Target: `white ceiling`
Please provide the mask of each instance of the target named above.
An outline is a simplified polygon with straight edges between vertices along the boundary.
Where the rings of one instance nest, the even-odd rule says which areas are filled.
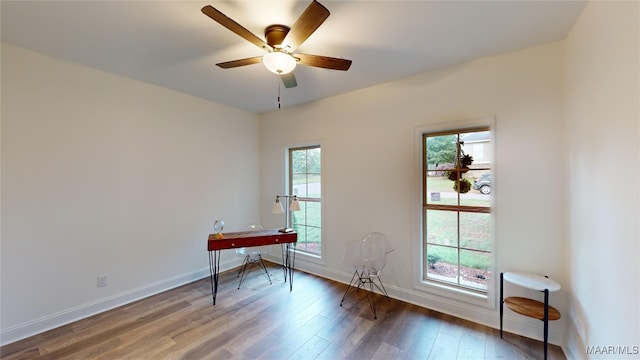
[[[262,55],[263,51],[215,22],[201,12],[203,6],[212,5],[261,38],[265,27],[277,23],[291,26],[308,5],[310,1],[100,1],[1,1],[1,29],[2,41],[90,67],[160,86],[257,113],[275,110],[280,86],[282,107],[303,103],[464,62],[558,40],[564,39],[586,4],[581,1],[320,1],[332,14],[298,50],[302,53],[344,58],[354,60],[350,70],[346,72],[299,66],[295,70],[298,86],[289,90],[280,85],[279,77],[269,72],[260,64],[224,70],[214,65],[219,62]]]

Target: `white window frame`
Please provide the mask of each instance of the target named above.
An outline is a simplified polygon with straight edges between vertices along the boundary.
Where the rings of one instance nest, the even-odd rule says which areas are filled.
[[[444,298],[489,309],[496,309],[497,303],[496,291],[498,282],[496,271],[496,256],[497,230],[495,226],[495,216],[492,217],[493,241],[491,253],[493,258],[490,270],[492,275],[489,281],[486,293],[482,293],[439,282],[426,280],[424,260],[423,221],[423,135],[427,133],[434,133],[462,129],[481,127],[489,127],[491,134],[491,143],[494,149],[491,153],[492,173],[495,174],[496,170],[495,152],[496,146],[496,124],[494,115],[479,118],[424,125],[419,125],[414,128],[414,159],[415,179],[414,196],[413,243],[412,275],[414,289],[429,295],[435,295],[435,299]],[[491,207],[495,214],[495,191],[491,191]],[[492,181],[494,185],[496,176],[492,174]]]
[[[321,251],[320,255],[300,250],[296,250],[296,254],[297,260],[314,263],[320,265],[325,265],[327,242],[326,244],[325,227],[325,216],[324,193],[323,180],[324,182],[324,166],[325,158],[324,154],[325,150],[321,141],[307,143],[297,144],[286,147],[285,152],[285,174],[286,182],[285,186],[287,194],[293,194],[292,172],[291,168],[290,157],[291,151],[301,149],[317,147],[321,149],[321,169],[320,178],[321,194],[319,203],[321,207],[321,240],[322,242]],[[293,224],[293,220],[291,214],[287,214],[290,216],[290,224]]]

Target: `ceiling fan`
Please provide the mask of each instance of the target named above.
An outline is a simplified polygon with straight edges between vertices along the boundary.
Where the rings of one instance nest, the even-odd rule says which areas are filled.
[[[291,88],[298,85],[293,70],[297,63],[308,66],[347,71],[353,61],[339,58],[304,54],[294,52],[328,17],[330,13],[326,8],[315,0],[313,0],[291,28],[287,26],[278,24],[270,25],[265,28],[265,41],[260,38],[218,10],[209,5],[202,8],[202,12],[221,25],[267,52],[265,55],[224,62],[215,64],[224,69],[233,68],[262,62],[268,70],[280,76],[286,88]]]

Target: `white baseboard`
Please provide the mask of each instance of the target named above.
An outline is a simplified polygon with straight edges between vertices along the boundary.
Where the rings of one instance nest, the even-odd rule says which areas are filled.
[[[203,269],[184,274],[179,275],[105,298],[104,298],[56,313],[5,329],[0,330],[0,347],[23,339],[94,315],[145,298],[183,285],[210,276],[209,268]],[[236,263],[232,261],[221,265],[221,270],[231,268]]]
[[[180,286],[209,276],[209,269],[202,269],[189,273],[180,275],[115,295],[47,316],[0,331],[0,346],[8,344],[64,325]],[[494,328],[499,328],[499,313],[494,310],[479,307],[432,295],[425,292],[403,289],[390,285],[385,285],[390,297]],[[510,317],[505,314],[504,323],[504,331],[534,339],[542,340],[542,325],[539,321],[529,322],[527,318],[515,315]],[[348,284],[352,274],[330,270],[322,266],[308,262],[297,261],[296,268],[309,273],[335,281]],[[562,344],[562,334],[550,328],[549,342],[553,344]],[[235,260],[221,264],[221,271],[227,270],[238,265]]]
[[[432,294],[422,291],[402,289],[394,286],[385,284],[390,297],[409,303],[493,328],[499,330],[499,308],[493,309],[486,308]],[[503,322],[503,331],[538,340],[543,342],[543,325],[540,320],[527,318],[513,313],[505,307]],[[346,284],[350,281],[352,274],[330,270],[309,262],[297,261],[296,268],[315,275]],[[553,321],[549,323],[549,344],[564,345],[564,340],[563,332],[554,328]]]
[[[569,359],[587,359],[585,340],[582,335],[586,333],[586,331],[583,326],[586,321],[580,321],[576,318],[580,315],[575,310],[576,306],[573,306],[567,317],[567,328],[563,350],[568,360]]]

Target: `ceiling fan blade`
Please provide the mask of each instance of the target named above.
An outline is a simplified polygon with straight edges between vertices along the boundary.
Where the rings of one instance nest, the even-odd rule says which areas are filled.
[[[216,64],[218,66],[224,69],[234,68],[237,67],[254,64],[259,63],[262,61],[262,56],[256,56],[258,57],[254,57],[236,60],[224,62]]]
[[[211,6],[209,5],[202,8],[202,12],[218,23],[223,26],[245,39],[257,46],[264,49],[271,50],[271,47],[263,40],[218,10]]]
[[[291,72],[286,74],[280,75],[280,76],[285,86],[285,88],[290,88],[295,87],[297,86],[297,82],[295,76],[293,72]]]
[[[291,52],[295,50],[327,19],[330,13],[323,5],[314,0],[306,9],[291,28],[282,43],[283,48],[285,47],[289,47],[288,51]]]
[[[293,56],[299,59],[299,63],[303,65],[324,68],[329,69],[346,71],[350,68],[352,61],[345,59],[330,57],[314,55],[302,54],[297,53]]]

